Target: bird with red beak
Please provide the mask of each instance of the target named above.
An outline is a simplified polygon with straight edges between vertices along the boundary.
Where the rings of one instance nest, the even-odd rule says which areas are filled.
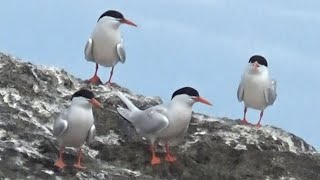
[[[207,105],[212,105],[209,101],[199,95],[198,91],[191,87],[185,87],[177,90],[173,93],[172,98],[170,103],[166,105],[163,104],[151,107],[145,110],[140,110],[127,98],[119,91],[117,91],[117,94],[120,98],[126,105],[129,108],[127,109],[120,107],[117,108],[118,113],[133,124],[137,132],[148,140],[150,144],[151,156],[151,165],[157,165],[161,163],[160,158],[156,156],[155,149],[155,144],[156,140],[161,142],[165,147],[166,151],[166,155],[165,160],[171,163],[176,161],[176,157],[171,154],[169,150],[169,145],[175,145],[182,140],[189,126],[191,120],[192,114],[192,107],[194,103],[199,102],[203,103]]]
[[[268,64],[267,60],[263,57],[259,55],[253,55],[250,59],[244,73],[243,72],[242,78],[237,91],[237,95],[239,102],[244,102],[244,116],[241,122],[244,124],[248,124],[246,117],[247,109],[250,108],[260,110],[260,117],[258,122],[256,125],[257,127],[261,127],[260,123],[263,116],[264,111],[267,107],[272,105],[275,101],[277,96],[276,91],[276,82],[274,79],[270,79],[269,74],[268,68]]]
[[[63,160],[63,153],[65,147],[71,147],[78,148],[78,157],[76,163],[74,164],[75,168],[84,169],[85,167],[81,165],[81,146],[86,142],[88,145],[92,141],[96,133],[96,129],[94,123],[94,118],[92,110],[92,105],[100,108],[104,106],[94,98],[94,94],[90,91],[86,89],[81,89],[73,94],[71,100],[71,104],[68,108],[63,110],[58,118],[54,121],[53,134],[56,137],[60,147],[59,159],[53,164],[60,169],[63,169],[66,165]]]
[[[111,81],[115,65],[119,62],[124,63],[126,59],[126,54],[123,39],[121,33],[119,29],[120,25],[125,24],[132,26],[137,27],[137,25],[131,21],[125,18],[122,13],[114,10],[108,10],[101,15],[98,19],[97,23],[91,35],[86,44],[84,52],[85,53],[85,57],[87,61],[91,61],[96,63],[95,73],[94,73],[93,77],[86,81],[95,84],[103,84],[97,74],[99,65],[106,67],[112,67],[109,78],[107,82],[108,86],[112,84]]]

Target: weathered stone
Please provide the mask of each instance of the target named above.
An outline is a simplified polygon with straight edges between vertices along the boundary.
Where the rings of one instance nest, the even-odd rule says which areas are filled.
[[[150,166],[150,158],[147,142],[137,135],[132,125],[121,117],[115,110],[118,105],[125,106],[110,88],[103,86],[93,86],[86,84],[81,80],[73,77],[63,70],[50,67],[37,66],[30,63],[23,62],[7,55],[0,54],[0,172],[0,178],[13,179],[117,179],[204,179],[233,180],[282,179],[313,180],[320,179],[320,160],[319,155],[314,148],[299,137],[275,127],[265,126],[259,129],[252,126],[244,126],[239,124],[239,120],[231,120],[227,118],[215,118],[195,113],[183,143],[179,146],[172,148],[179,161],[171,165],[163,161],[161,165],[154,167]],[[75,157],[75,151],[71,149],[66,149],[66,161],[69,166],[62,171],[57,170],[53,165],[58,153],[58,149],[56,141],[52,135],[52,123],[59,113],[60,109],[69,105],[71,94],[83,87],[90,88],[104,105],[104,109],[94,109],[95,122],[97,130],[97,136],[92,144],[84,147],[84,162],[87,167],[85,171],[78,171],[72,167]],[[146,97],[135,94],[125,88],[117,86],[115,87],[125,93],[139,108],[143,109],[163,102],[159,97]]]

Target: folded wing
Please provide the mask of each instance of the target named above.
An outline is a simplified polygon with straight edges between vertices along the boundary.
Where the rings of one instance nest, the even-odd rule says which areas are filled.
[[[92,125],[88,133],[87,139],[86,142],[88,144],[90,144],[93,140],[96,134],[96,130],[95,125]]]
[[[92,55],[93,42],[92,38],[89,38],[87,42],[84,50],[85,58],[87,61],[91,61],[95,62],[93,54]]]
[[[119,57],[119,61],[122,63],[124,63],[126,59],[126,53],[124,48],[123,39],[120,40],[122,41],[118,44],[117,45],[117,53]]]
[[[67,110],[64,110],[54,122],[53,130],[53,134],[54,136],[59,138],[60,137],[64,134],[67,129],[68,125],[67,118]]]
[[[237,97],[239,102],[243,101],[244,89],[243,80],[241,80],[241,82],[239,84],[237,91]]]
[[[166,115],[167,110],[166,109],[161,107],[161,105],[160,105],[148,109],[144,111],[146,115],[146,119],[142,120],[144,121],[139,122],[140,130],[147,134],[151,134],[161,132],[161,131],[169,126],[169,121]]]
[[[275,101],[277,96],[276,89],[276,80],[271,80],[269,86],[265,89],[264,93],[265,99],[267,103],[268,107],[270,105],[274,105],[273,104]]]

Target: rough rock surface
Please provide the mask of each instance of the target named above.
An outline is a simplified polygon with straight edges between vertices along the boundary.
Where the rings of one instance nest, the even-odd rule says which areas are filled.
[[[197,179],[238,180],[277,179],[316,180],[320,179],[320,157],[314,148],[299,137],[275,127],[265,126],[259,129],[249,126],[240,125],[238,120],[232,120],[225,118],[215,118],[195,113],[183,143],[179,146],[172,149],[178,158],[178,162],[170,165],[164,161],[161,165],[152,168],[149,163],[150,158],[147,143],[138,136],[132,126],[116,113],[115,109],[119,104],[125,106],[110,88],[103,86],[91,86],[86,84],[81,80],[73,77],[63,70],[57,68],[38,66],[24,62],[8,55],[0,54],[0,179],[122,179]],[[84,162],[88,169],[79,172],[71,166],[75,158],[75,149],[67,149],[65,158],[70,166],[62,171],[55,169],[53,165],[58,153],[57,141],[52,136],[52,123],[59,113],[60,109],[69,105],[71,95],[82,86],[92,89],[98,98],[104,104],[104,109],[94,109],[95,122],[97,129],[97,136],[92,144],[84,146]],[[157,104],[162,103],[159,97],[147,97],[133,93],[123,87],[115,87],[123,92],[141,109]]]

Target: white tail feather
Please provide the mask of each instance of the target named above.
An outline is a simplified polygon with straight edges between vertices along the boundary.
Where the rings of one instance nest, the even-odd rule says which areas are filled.
[[[127,120],[131,122],[132,122],[131,117],[130,119],[131,112],[127,109],[120,107],[118,107],[117,110],[120,115]]]
[[[118,90],[116,90],[116,92],[118,96],[126,105],[131,112],[135,111],[139,111],[139,109],[127,98],[126,98],[124,94],[123,94]]]

